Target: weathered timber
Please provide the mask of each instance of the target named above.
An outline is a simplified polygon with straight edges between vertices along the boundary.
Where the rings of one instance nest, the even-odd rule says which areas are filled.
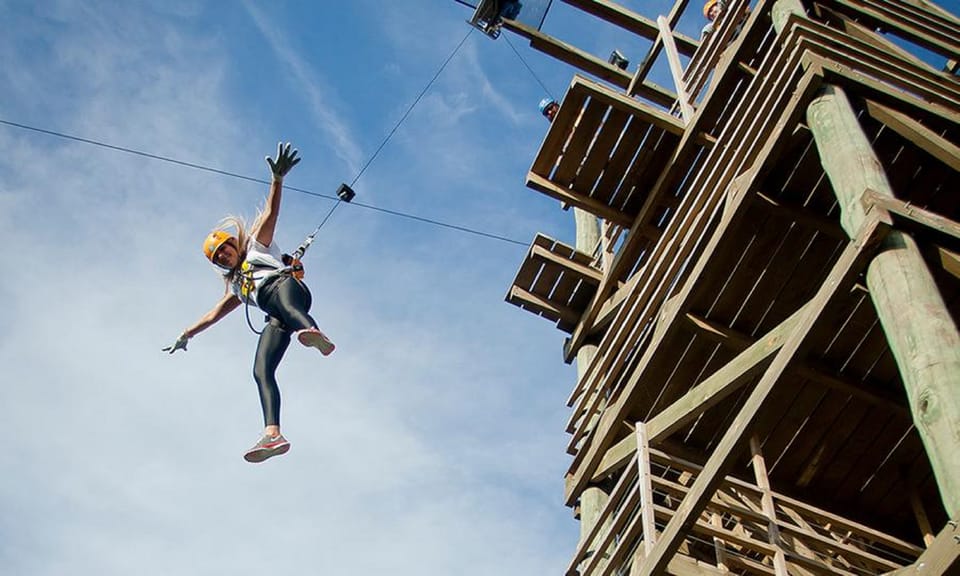
[[[670,24],[665,17],[659,16],[657,22],[665,51],[666,51],[669,65],[677,94],[683,120],[685,124],[691,121],[695,111],[690,102],[690,99],[684,84],[683,76],[683,69],[676,46],[674,42],[670,28]]]
[[[960,437],[960,397],[955,393],[960,387],[960,335],[913,238],[905,233],[895,231],[886,237],[883,251],[875,257],[867,272],[867,286],[900,371],[918,430],[926,446],[947,512],[953,517],[960,513],[960,451],[956,450],[956,439]],[[860,199],[866,189],[891,198],[893,194],[883,169],[861,128],[854,111],[843,90],[836,86],[826,86],[821,95],[809,104],[807,118],[825,170],[841,206],[841,223],[849,234],[857,230],[865,218],[865,209]]]
[[[632,76],[609,63],[595,56],[514,20],[503,20],[503,27],[529,39],[531,47],[580,69],[587,73],[602,79],[621,88],[626,88],[631,84]],[[676,99],[676,95],[664,88],[649,81],[644,81],[642,85],[638,87],[639,94],[662,106],[669,107]]]
[[[870,253],[876,249],[876,245],[886,228],[880,225],[880,218],[872,211],[854,240],[850,242],[811,302],[805,309],[796,328],[787,339],[743,405],[734,421],[726,431],[687,495],[666,527],[651,554],[645,560],[640,576],[651,576],[662,573],[681,543],[681,534],[690,528],[723,479],[724,472],[731,464],[732,457],[743,444],[745,435],[749,432],[771,391],[783,372],[800,350],[807,336],[825,308],[841,286],[847,287]]]

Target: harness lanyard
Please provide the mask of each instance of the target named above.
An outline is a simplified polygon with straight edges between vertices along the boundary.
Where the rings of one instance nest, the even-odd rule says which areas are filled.
[[[313,242],[316,236],[342,201],[348,203],[355,197],[355,193],[349,185],[342,183],[337,192],[338,200],[313,232],[307,236],[304,240],[290,256],[290,263],[283,267],[276,270],[275,275],[291,275],[298,279],[303,277],[303,269],[300,261]],[[255,334],[259,335],[263,332],[255,330],[249,315],[249,304],[250,294],[253,290],[253,274],[256,270],[241,273],[241,293],[247,281],[249,284],[249,288],[243,299],[245,307],[245,313],[248,325]],[[264,283],[270,276],[263,279]]]

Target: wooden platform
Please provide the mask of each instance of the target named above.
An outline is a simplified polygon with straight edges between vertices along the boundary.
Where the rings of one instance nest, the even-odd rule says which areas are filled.
[[[687,75],[698,108],[688,122],[584,78],[575,77],[528,175],[528,186],[630,231],[602,273],[569,247],[538,236],[521,267],[507,300],[558,323],[570,336],[564,355],[570,362],[583,342],[599,340],[598,352],[571,391],[566,502],[574,507],[589,487],[614,485],[608,505],[575,554],[569,569],[585,575],[674,573],[681,574],[878,574],[930,557],[937,566],[957,567],[960,557],[933,537],[949,520],[893,354],[863,276],[883,238],[893,230],[908,232],[917,242],[955,324],[960,316],[960,82],[954,73],[933,69],[873,31],[880,27],[954,60],[960,58],[960,19],[920,0],[822,0],[806,3],[809,18],[792,17],[778,35],[771,22],[771,1],[761,1],[748,13],[745,2],[732,3],[745,19],[740,30],[727,30],[693,56]],[[865,190],[858,196],[868,215],[865,224],[852,232],[841,227],[840,208],[804,113],[826,84],[840,86],[851,97],[862,130],[887,176],[895,198]],[[641,424],[653,457],[644,457],[637,438]]]
[[[506,297],[507,302],[557,323],[559,329],[570,332],[591,300],[602,277],[601,272],[592,266],[593,259],[569,246],[538,233],[526,256]]]

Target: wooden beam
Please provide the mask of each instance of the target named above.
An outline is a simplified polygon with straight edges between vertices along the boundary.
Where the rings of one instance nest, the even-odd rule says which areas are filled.
[[[625,95],[614,91],[603,85],[580,75],[575,75],[568,92],[579,95],[585,95],[618,109],[623,110],[644,121],[677,136],[682,136],[685,131],[684,123],[671,114]]]
[[[518,305],[523,304],[527,305],[535,310],[548,312],[557,316],[561,322],[574,323],[579,319],[580,313],[566,306],[560,305],[544,297],[532,293],[517,286],[512,286],[509,293],[508,302]]]
[[[503,20],[503,27],[529,39],[531,47],[556,58],[589,74],[602,79],[623,89],[628,87],[632,79],[630,74],[589,53],[514,20]],[[676,99],[677,95],[654,83],[645,80],[637,93],[662,106],[670,107]]]
[[[923,538],[925,546],[930,547],[935,539],[932,527],[922,501],[915,486],[911,487],[909,496],[911,505],[913,511]]]
[[[909,203],[872,190],[866,190],[861,197],[863,206],[874,205],[896,215],[906,218],[938,232],[960,239],[960,224],[954,221],[929,211],[913,206]]]
[[[770,197],[762,193],[756,195],[758,203],[770,209],[770,211],[783,217],[793,220],[802,226],[816,230],[830,237],[843,240],[849,238],[840,225],[835,219],[820,216],[801,206],[790,204]]]
[[[682,541],[682,536],[693,524],[723,479],[724,472],[732,463],[732,457],[742,445],[745,436],[753,426],[771,391],[788,365],[800,351],[815,323],[841,286],[845,288],[861,270],[865,260],[873,253],[881,236],[880,220],[875,213],[870,212],[855,240],[849,243],[814,297],[804,309],[797,325],[778,352],[760,380],[744,403],[737,416],[719,442],[685,498],[666,527],[650,556],[645,560],[641,576],[650,576],[662,574]]]
[[[657,21],[665,51],[666,50],[668,62],[674,82],[675,89],[677,94],[683,120],[685,124],[689,124],[692,120],[695,111],[690,102],[690,99],[684,84],[683,75],[683,71],[676,45],[674,44],[669,22],[665,17],[659,16]]]
[[[756,483],[761,491],[761,504],[763,512],[767,519],[767,534],[769,543],[776,548],[774,555],[774,568],[777,576],[787,576],[786,560],[780,537],[777,518],[770,483],[764,458],[762,454],[760,441],[755,434],[750,439],[750,446],[752,457],[751,461]]]
[[[649,40],[657,40],[658,30],[656,23],[618,4],[605,0],[562,0],[566,3]],[[694,54],[699,45],[698,41],[680,33],[676,33],[671,35],[682,54],[689,56]]]
[[[654,520],[654,506],[651,475],[651,464],[649,438],[646,426],[643,422],[636,422],[636,433],[638,464],[638,488],[640,492],[642,525],[644,546],[643,558],[651,553],[655,544],[657,532]]]
[[[943,269],[960,280],[960,254],[954,251],[941,246],[936,246],[937,256]]]
[[[867,98],[866,103],[867,111],[871,116],[957,172],[960,171],[960,147],[952,143],[908,115]]]
[[[795,329],[808,308],[809,304],[800,309],[746,349],[717,371],[652,418],[647,424],[650,443],[656,445],[740,388],[763,369]],[[605,454],[593,478],[601,478],[625,464],[634,453],[636,442],[628,436],[610,448]]]
[[[569,270],[581,277],[584,281],[595,285],[600,283],[602,279],[602,273],[598,270],[586,264],[581,263],[571,259],[562,257],[541,246],[533,246],[530,255],[532,259],[550,263]]]
[[[903,412],[908,410],[900,396],[880,391],[880,386],[872,386],[870,381],[856,381],[838,375],[813,360],[806,359],[797,361],[789,368],[788,372],[826,388],[850,395],[874,405],[881,406],[894,412]],[[685,317],[689,324],[701,335],[726,347],[741,351],[754,344],[754,339],[740,332],[688,312]],[[876,391],[869,390],[875,387]]]
[[[633,222],[632,218],[604,203],[587,196],[582,195],[556,184],[547,178],[531,171],[527,174],[526,186],[534,190],[587,211],[600,217],[625,227],[629,227]]]
[[[912,411],[914,423],[926,449],[948,516],[960,516],[960,454],[955,441],[960,437],[960,400],[955,393],[960,387],[960,334],[914,239],[907,234],[895,230],[885,241],[884,249],[872,261],[866,273],[867,286],[905,387]],[[841,222],[848,233],[858,228],[868,206],[882,204],[898,205],[886,175],[870,144],[843,89],[837,86],[827,85],[819,96],[809,104],[807,118],[823,167],[841,207]]]
[[[931,544],[912,565],[890,573],[886,576],[911,576],[934,575],[954,575],[960,573],[960,532],[956,519],[947,523]]]

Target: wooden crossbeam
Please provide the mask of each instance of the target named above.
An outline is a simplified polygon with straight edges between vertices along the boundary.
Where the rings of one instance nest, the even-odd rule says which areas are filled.
[[[912,576],[917,574],[950,575],[960,573],[960,529],[956,520],[947,523],[936,537],[933,542],[913,564],[891,573],[886,576]]]
[[[604,203],[587,196],[581,195],[558,185],[547,178],[531,171],[527,174],[526,186],[563,202],[577,207],[622,226],[627,227],[633,225],[633,218],[615,209]]]
[[[908,409],[900,397],[869,390],[873,387],[870,382],[856,381],[835,374],[810,360],[797,360],[788,371],[823,387],[839,391],[875,405],[882,406],[898,413],[908,412]],[[685,317],[691,327],[699,334],[726,347],[742,350],[754,344],[754,340],[748,336],[730,328],[708,320],[688,312]]]
[[[802,316],[808,308],[809,304],[796,312],[761,338],[757,340],[720,369],[655,416],[646,424],[651,444],[656,445],[743,386],[763,370],[797,326]],[[620,467],[633,455],[636,443],[634,439],[628,437],[613,446],[606,452],[593,477],[603,477]]]
[[[868,99],[866,103],[868,113],[874,118],[933,156],[956,171],[960,171],[960,146],[955,145],[909,116],[903,113]]]
[[[600,271],[586,264],[567,258],[562,257],[552,252],[548,249],[542,246],[532,246],[530,254],[531,259],[538,260],[558,266],[569,270],[581,277],[582,280],[595,285],[600,283],[603,277]]]
[[[678,239],[671,243],[674,250],[669,255],[663,240],[656,245],[654,254],[642,273],[642,294],[630,298],[618,316],[621,326],[639,323],[638,316],[646,310],[658,310],[648,299],[658,296],[653,291],[664,289],[658,284],[669,271],[679,267],[692,249],[690,244],[681,243],[680,239],[691,234],[690,227],[704,225],[710,213],[724,196],[703,193],[693,202],[681,207],[690,213],[680,213],[668,224],[669,236]],[[750,99],[750,115],[772,115],[767,120],[772,131],[755,154],[759,159],[756,165],[739,173],[735,181],[724,186],[731,195],[730,189],[750,190],[764,162],[775,158],[781,133],[793,126],[801,113],[800,104],[806,101],[819,86],[820,70],[810,69],[795,85],[795,90],[787,95],[777,90],[767,99]],[[605,411],[588,446],[578,452],[567,476],[565,494],[568,504],[591,477],[612,442],[607,435],[617,425],[631,400],[650,357],[657,349],[659,341],[648,344],[640,361],[640,367],[631,374],[619,396]],[[623,343],[627,334],[608,332],[600,348],[609,347],[606,353],[597,355],[590,368],[591,378],[598,379],[609,370],[619,351],[631,348]],[[735,228],[726,214],[717,232],[710,239],[683,285],[682,292],[690,296],[693,286],[727,231]],[[627,243],[620,251],[614,264],[594,298],[594,303],[605,300],[610,291],[613,274],[632,257],[638,243],[636,237],[628,237]],[[588,327],[593,325],[599,306],[588,308],[565,347],[568,357]],[[720,155],[713,163],[725,172],[738,170],[744,161],[742,147],[737,147],[737,152],[731,159],[726,147],[717,151]],[[795,66],[788,66],[771,59],[763,66],[771,67],[774,78],[767,79],[764,73],[757,77],[774,82],[796,80]],[[743,208],[747,194],[737,194],[736,204]],[[692,143],[693,138],[689,130],[680,146]],[[745,137],[736,125],[734,139]],[[730,216],[745,213],[741,208],[729,211]],[[655,188],[664,185],[667,177],[662,175]],[[799,61],[801,54],[788,57],[788,62]]]
[[[775,385],[788,365],[800,351],[813,327],[828,304],[842,287],[846,287],[862,269],[868,256],[872,255],[886,229],[875,212],[871,211],[854,241],[849,243],[816,294],[799,319],[797,327],[793,330],[723,436],[698,477],[663,532],[653,551],[645,560],[640,576],[650,576],[662,574],[682,541],[682,534],[690,528],[723,479],[723,473],[732,463],[732,456],[738,452]]]
[[[567,4],[605,20],[649,40],[656,40],[658,33],[658,29],[656,23],[622,6],[607,0],[562,0]],[[692,56],[700,44],[696,40],[679,33],[674,33],[673,37],[681,53],[688,56]]]
[[[574,323],[579,319],[580,313],[573,309],[549,300],[548,298],[537,295],[517,286],[512,286],[509,294],[508,301],[516,305],[525,305],[534,310],[548,312],[558,317],[561,322]]]
[[[529,39],[531,47],[624,89],[630,85],[632,76],[626,72],[591,54],[514,20],[503,20],[503,27]],[[671,106],[676,99],[676,95],[668,90],[652,82],[645,81],[638,89],[637,93],[662,106],[667,107]]]

